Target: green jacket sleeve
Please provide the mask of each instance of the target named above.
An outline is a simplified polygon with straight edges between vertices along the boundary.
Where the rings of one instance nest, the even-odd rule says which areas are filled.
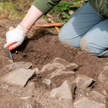
[[[61,0],[34,0],[33,5],[37,7],[44,15],[48,13],[54,6],[58,4]]]

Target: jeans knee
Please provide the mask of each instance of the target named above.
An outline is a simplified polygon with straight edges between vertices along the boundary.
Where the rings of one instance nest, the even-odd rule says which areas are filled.
[[[65,33],[63,33],[60,31],[58,35],[58,38],[60,42],[64,42],[65,38]]]
[[[88,40],[84,38],[86,37],[83,37],[80,42],[80,46],[81,50],[91,54],[95,56],[100,56],[98,55],[102,52],[102,48],[101,50],[98,45],[94,42],[92,40]]]
[[[89,53],[90,52],[87,46],[87,44],[85,38],[86,37],[82,37],[81,41],[80,42],[80,46],[81,50]]]

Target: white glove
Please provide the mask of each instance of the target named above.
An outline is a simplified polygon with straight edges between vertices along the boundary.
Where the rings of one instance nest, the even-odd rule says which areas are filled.
[[[10,49],[8,50],[12,50],[16,48],[22,44],[24,40],[26,34],[28,30],[27,30],[21,26],[19,24],[16,28],[11,30],[6,33],[6,42],[7,42],[4,46],[4,47]]]

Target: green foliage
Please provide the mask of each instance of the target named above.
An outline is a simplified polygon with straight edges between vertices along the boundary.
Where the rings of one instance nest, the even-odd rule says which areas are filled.
[[[14,19],[19,17],[19,16],[16,10],[15,9],[13,4],[8,2],[0,2],[0,19]]]
[[[74,0],[74,2],[72,2],[62,1],[49,12],[49,14],[54,15],[55,14],[59,17],[61,22],[67,22],[68,21],[70,17],[69,12],[71,10],[75,11],[76,10],[81,6],[82,6],[82,2],[81,4],[78,0]]]
[[[20,18],[18,17],[22,18],[24,17],[31,5],[31,3],[35,0],[5,0],[5,2],[0,2],[0,19],[5,18],[9,19]],[[63,1],[59,2],[59,4],[52,9],[49,13],[50,14],[53,16],[55,22],[66,22],[68,21],[70,17],[69,12],[69,10],[73,10],[74,11],[80,7],[82,5],[81,0],[61,0]],[[73,1],[71,2],[66,2],[68,1]],[[45,18],[45,16],[42,17]]]

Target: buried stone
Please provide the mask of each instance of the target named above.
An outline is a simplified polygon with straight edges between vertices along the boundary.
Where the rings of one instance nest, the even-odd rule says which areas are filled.
[[[89,99],[86,97],[82,97],[78,99],[74,102],[74,108],[106,108],[105,104],[97,102],[94,101]]]
[[[65,80],[67,80],[71,81],[69,80],[73,81],[74,80],[74,76],[75,74],[74,70],[75,70],[79,67],[74,63],[70,63],[63,59],[57,58],[56,57],[53,61],[44,66],[40,72],[41,72],[42,79],[43,78],[51,80],[52,86],[53,84],[55,89],[55,87],[59,87]]]
[[[25,87],[27,83],[30,79],[31,78],[35,76],[35,71],[34,70],[19,68],[21,69],[17,69],[10,72],[9,73],[4,75],[1,79],[2,82],[10,85],[17,85],[18,86]]]
[[[24,68],[25,69],[29,69],[32,65],[32,63],[28,62],[14,62],[16,63],[12,63],[8,65],[1,70],[0,71],[0,75],[4,75],[10,72],[11,71],[15,70],[16,69]]]

